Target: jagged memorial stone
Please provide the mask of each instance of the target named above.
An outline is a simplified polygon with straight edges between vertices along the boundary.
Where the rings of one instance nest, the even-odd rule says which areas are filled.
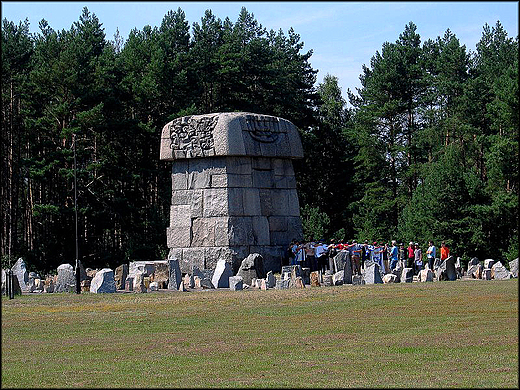
[[[509,279],[510,277],[510,272],[504,267],[500,261],[496,263],[491,267],[492,271],[491,273],[494,279]]]
[[[165,125],[162,131],[160,153],[161,160],[172,161],[172,195],[170,213],[170,224],[167,230],[167,243],[171,257],[179,258],[182,273],[186,273],[194,266],[215,270],[218,259],[223,259],[232,265],[233,272],[237,271],[242,260],[252,253],[258,253],[263,256],[265,271],[280,272],[283,254],[291,240],[303,238],[296,184],[292,161],[303,157],[303,151],[297,128],[290,122],[278,117],[243,112],[239,113],[219,113],[181,117]]]
[[[229,288],[229,278],[233,276],[232,270],[230,264],[223,259],[219,259],[212,278],[212,283],[215,288]]]
[[[179,264],[179,260],[174,258],[175,259],[168,259],[168,289],[178,290],[182,281],[182,276]]]
[[[58,274],[55,289],[54,287],[54,292],[73,292],[75,288],[76,280],[75,278],[73,266],[69,264],[61,264],[57,269]]]
[[[375,263],[365,269],[365,272],[363,278],[365,282],[365,284],[374,284],[383,283],[380,272],[380,268],[378,264]]]
[[[126,264],[122,264],[116,268],[114,274],[114,278],[116,285],[116,289],[119,290],[124,290],[125,288],[126,280],[128,276],[128,265]]]
[[[95,277],[92,280],[90,284],[90,293],[116,293],[116,282],[114,276],[114,271],[109,268],[104,268],[96,273]]]
[[[437,280],[448,280],[452,281],[456,280],[457,276],[456,270],[455,267],[455,257],[451,256],[444,260],[436,271]]]
[[[245,284],[251,285],[252,279],[257,278],[263,278],[263,258],[260,254],[256,253],[252,253],[243,260],[242,261],[238,270],[237,275],[242,277]]]
[[[509,262],[510,271],[513,277],[516,278],[518,277],[518,258],[515,259]]]
[[[29,277],[27,270],[26,265],[23,259],[24,258],[19,258],[16,262],[11,269],[14,275],[18,280],[18,283],[22,291],[25,292],[29,291],[28,287]]]

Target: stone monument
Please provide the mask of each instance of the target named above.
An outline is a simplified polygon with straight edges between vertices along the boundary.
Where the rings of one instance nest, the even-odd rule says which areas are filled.
[[[263,257],[265,270],[279,272],[281,268],[281,258],[292,239],[301,240],[303,236],[292,159],[303,158],[303,151],[297,128],[287,120],[272,116],[241,112],[237,113],[218,113],[180,117],[165,125],[162,131],[160,156],[161,160],[172,161],[172,194],[170,214],[170,225],[167,229],[167,245],[169,249],[169,258],[178,258],[182,273],[188,272],[195,266],[204,269],[215,269],[218,260],[223,259],[231,265],[235,274],[242,260],[252,253],[258,253]]]

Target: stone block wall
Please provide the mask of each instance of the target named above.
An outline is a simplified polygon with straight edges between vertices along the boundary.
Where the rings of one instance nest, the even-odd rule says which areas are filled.
[[[292,239],[301,239],[302,231],[295,177],[291,160],[259,157],[227,156],[173,161],[172,176],[172,197],[170,213],[170,226],[167,230],[167,244],[170,249],[170,254],[180,260],[182,272],[189,272],[192,266],[201,268],[214,269],[218,258],[222,257],[232,264],[234,272],[238,270],[241,260],[251,253],[261,253],[267,268],[277,271],[281,268],[280,259]]]

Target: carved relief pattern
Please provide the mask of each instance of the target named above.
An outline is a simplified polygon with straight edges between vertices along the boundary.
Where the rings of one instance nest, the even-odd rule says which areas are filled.
[[[183,151],[194,156],[200,156],[204,155],[203,151],[212,151],[214,148],[213,131],[218,121],[218,115],[208,116],[197,118],[192,116],[179,118],[173,121],[169,128],[171,141],[170,148],[176,150]]]
[[[281,127],[278,118],[258,115],[247,115],[241,119],[242,130],[248,132],[254,140],[264,143],[275,143],[278,141],[280,133],[286,133],[286,130]]]

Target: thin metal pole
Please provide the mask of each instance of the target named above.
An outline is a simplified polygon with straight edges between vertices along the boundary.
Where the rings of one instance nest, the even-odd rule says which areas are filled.
[[[75,265],[76,275],[76,286],[75,290],[78,295],[80,293],[80,289],[79,260],[79,253],[78,230],[78,225],[77,202],[77,183],[76,166],[77,168],[76,161],[76,137],[73,133],[73,143],[74,165],[74,198],[75,220],[75,249],[76,261]]]
[[[9,284],[9,299],[14,299],[14,293],[13,284],[14,286],[13,279],[14,275],[12,270],[7,271],[9,272],[8,282]]]

